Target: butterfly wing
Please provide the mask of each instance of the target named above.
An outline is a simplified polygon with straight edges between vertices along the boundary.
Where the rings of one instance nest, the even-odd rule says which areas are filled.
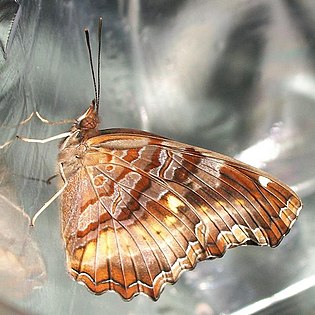
[[[68,178],[68,185],[62,196],[63,232],[69,271],[76,280],[82,282],[92,291],[97,294],[110,290],[117,291],[124,299],[129,299],[142,292],[157,300],[165,284],[176,282],[182,271],[194,268],[198,261],[221,257],[228,248],[247,244],[277,246],[285,234],[287,234],[295,221],[301,206],[301,201],[291,189],[268,174],[228,157],[203,149],[193,147],[148,133],[139,131],[115,129],[102,131],[102,135],[88,139],[86,143],[88,148],[83,159],[82,166]]]

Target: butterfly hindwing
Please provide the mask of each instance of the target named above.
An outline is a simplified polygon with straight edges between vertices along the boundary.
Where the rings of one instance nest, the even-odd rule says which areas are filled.
[[[154,299],[158,298],[165,283],[175,283],[183,270],[194,268],[197,262],[209,258],[221,257],[228,248],[248,244],[276,246],[288,231],[296,219],[301,204],[299,199],[292,190],[269,175],[228,157],[206,150],[190,146],[145,132],[132,130],[117,129],[101,131],[101,135],[89,138],[85,143],[86,149],[81,158],[81,167],[74,172],[66,172],[68,184],[62,198],[63,230],[69,270],[75,279],[84,283],[96,294],[111,290],[117,291],[124,299],[130,299],[142,291]]]

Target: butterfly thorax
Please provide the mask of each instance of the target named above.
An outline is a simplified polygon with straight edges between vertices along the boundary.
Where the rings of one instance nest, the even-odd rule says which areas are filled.
[[[100,134],[98,127],[99,123],[99,119],[94,100],[92,100],[92,103],[82,116],[79,117],[73,125],[70,130],[70,135],[61,142],[60,147],[60,151],[58,156],[58,160],[63,166],[66,176],[72,174],[78,170],[82,166],[81,162],[87,149],[86,141],[91,138],[96,136]]]

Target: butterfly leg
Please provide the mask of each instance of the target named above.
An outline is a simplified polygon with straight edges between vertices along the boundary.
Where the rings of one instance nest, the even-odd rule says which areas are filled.
[[[59,174],[55,174],[51,176],[47,179],[43,179],[32,177],[22,175],[18,175],[21,176],[26,179],[31,180],[42,182],[48,185],[50,185],[53,179],[61,175]]]
[[[4,144],[0,145],[0,149],[3,149],[8,146],[14,141],[12,140],[8,140],[10,141],[6,141]]]
[[[47,183],[45,184],[51,184],[52,179],[53,179],[59,176],[61,174],[55,174],[51,176],[43,182]]]
[[[60,174],[64,182],[64,184],[61,189],[56,192],[41,208],[37,211],[31,220],[31,226],[35,226],[35,222],[39,215],[55,200],[59,197],[67,186],[68,183],[63,170],[62,163],[59,163]]]
[[[59,121],[51,121],[45,118],[37,111],[33,111],[28,117],[16,125],[2,125],[1,128],[16,128],[27,123],[35,116],[42,122],[46,124],[53,125],[59,125],[71,123],[73,123],[76,121],[73,119],[67,119]]]
[[[47,119],[40,115],[38,111],[36,111],[32,113],[35,114],[40,121],[46,124],[53,125],[59,125],[71,123],[73,123],[76,121],[73,119],[67,119],[59,121],[51,121]]]
[[[16,138],[18,138],[20,140],[31,143],[45,143],[56,140],[60,139],[65,138],[71,135],[71,133],[70,132],[66,132],[44,139],[37,139],[22,137],[17,135]]]
[[[25,119],[17,125],[2,125],[1,128],[16,128],[29,122],[32,118],[35,115],[41,122],[52,125],[57,125],[69,123],[73,123],[75,121],[73,120],[69,120],[55,121],[57,122],[50,121],[41,116],[38,111],[35,111],[30,114],[30,116]],[[27,138],[16,135],[18,136],[15,137],[26,142],[29,142],[44,143],[65,137],[69,135],[69,133],[64,133],[59,135],[42,140],[32,139]],[[0,149],[2,149],[10,145],[13,141],[14,140],[10,140],[4,143],[5,144],[0,145]]]
[[[34,116],[34,112],[32,112],[30,116],[25,119],[17,125],[1,125],[0,129],[1,128],[16,128],[21,125],[25,124],[29,121],[30,121],[33,116]],[[12,140],[8,140],[10,141],[6,141],[4,144],[0,145],[0,149],[3,149],[8,146],[14,141]]]
[[[20,126],[21,125],[23,125],[30,121],[34,115],[34,114],[37,115],[36,113],[38,112],[32,112],[28,117],[16,125],[1,125],[1,128],[16,128]]]
[[[70,134],[70,132],[65,132],[67,133],[63,133],[44,139],[38,139],[28,138],[20,136],[17,135],[16,138],[25,142],[34,143],[45,143],[56,140],[64,138],[69,136]],[[14,140],[8,140],[10,141],[6,141],[4,144],[0,145],[0,150],[3,149],[11,144]]]

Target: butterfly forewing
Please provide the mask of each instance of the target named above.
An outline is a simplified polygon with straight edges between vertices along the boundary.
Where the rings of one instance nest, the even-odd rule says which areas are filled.
[[[145,132],[126,129],[108,129],[84,141],[76,153],[76,163],[69,161],[63,165],[68,183],[62,197],[62,228],[69,271],[75,279],[84,283],[93,292],[99,294],[109,290],[117,291],[124,299],[130,299],[141,292],[154,299],[158,298],[165,284],[176,282],[182,271],[194,268],[198,261],[222,256],[228,248],[248,244],[276,246],[289,231],[296,218],[301,207],[301,201],[291,189],[268,174],[223,155],[170,140]]]

